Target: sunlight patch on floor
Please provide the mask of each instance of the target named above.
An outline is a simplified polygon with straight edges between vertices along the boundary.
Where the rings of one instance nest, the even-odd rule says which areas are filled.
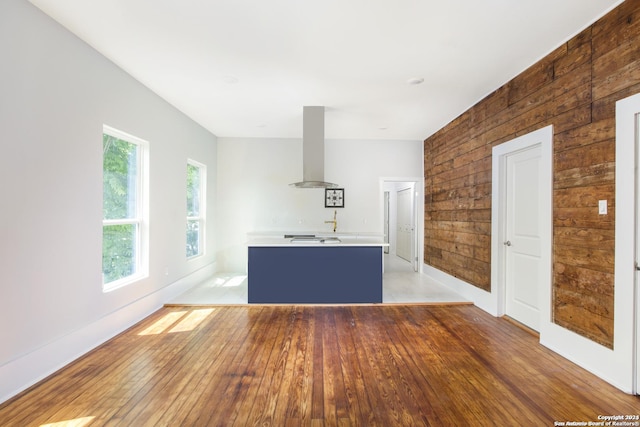
[[[248,279],[246,273],[225,272],[221,272],[206,280],[175,298],[170,303],[175,304],[198,305],[215,304],[247,304],[248,298]]]
[[[192,331],[208,317],[215,309],[211,308],[205,309],[196,309],[188,311],[186,310],[176,311],[168,313],[149,327],[138,334],[139,336],[156,335],[166,332],[171,333]]]
[[[168,331],[169,333],[180,332],[185,332],[194,330],[197,326],[209,316],[214,310],[212,307],[208,309],[200,309],[194,310],[190,313],[183,319],[174,327]]]
[[[68,420],[45,424],[43,424],[39,427],[82,427],[87,425],[96,417],[92,416],[88,416],[90,417],[85,417]]]
[[[212,282],[212,287],[237,287],[242,285],[247,276],[245,275],[235,275],[231,276],[222,276],[214,278]]]
[[[172,325],[179,319],[185,315],[187,311],[177,311],[168,313],[149,327],[137,335],[141,335],[139,336],[154,335],[160,334]]]

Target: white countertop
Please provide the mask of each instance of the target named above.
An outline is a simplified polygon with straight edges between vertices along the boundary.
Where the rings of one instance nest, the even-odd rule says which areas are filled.
[[[314,231],[308,230],[299,230],[295,231],[285,230],[271,230],[267,231],[252,231],[247,233],[248,240],[252,240],[256,238],[261,238],[270,237],[281,238],[287,235],[313,235],[323,237],[331,237],[335,236],[340,238],[344,237],[361,238],[378,238],[382,240],[384,236],[382,233],[370,232],[349,232],[339,231],[335,232],[324,230],[318,230]]]
[[[317,233],[319,234],[309,233],[293,232],[291,233],[284,233],[277,235],[267,235],[251,234],[247,243],[248,247],[275,247],[279,246],[288,247],[312,247],[369,246],[384,247],[390,245],[384,242],[382,237],[377,235],[352,233]],[[302,239],[284,238],[285,234],[289,235],[314,235],[318,238],[315,240],[306,240]],[[336,242],[335,238],[339,239]]]

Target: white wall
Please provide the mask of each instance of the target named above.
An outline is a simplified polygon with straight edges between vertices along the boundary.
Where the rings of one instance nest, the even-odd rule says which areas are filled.
[[[302,180],[302,139],[220,138],[218,140],[218,224],[217,259],[220,270],[242,272],[246,271],[246,245],[247,233],[254,232],[332,231],[332,226],[323,222],[332,219],[334,209],[324,207],[324,189],[295,189],[288,184]],[[325,180],[336,183],[345,188],[345,208],[337,209],[338,232],[356,232],[383,233],[382,193],[380,183],[381,177],[423,177],[423,150],[421,141],[359,140],[330,140],[325,141]]]
[[[173,283],[187,284],[183,278],[214,266],[214,251],[189,263],[185,258],[185,182],[187,157],[209,165],[209,203],[214,206],[216,182],[216,138],[186,117],[24,0],[3,0],[0,4],[0,127],[2,131],[0,159],[0,265],[0,402],[159,307],[171,293],[167,291]],[[101,280],[102,183],[102,129],[103,123],[150,141],[150,274],[149,279],[103,294]],[[214,248],[215,237],[212,231],[207,246]],[[210,209],[209,223],[214,221],[214,209]]]

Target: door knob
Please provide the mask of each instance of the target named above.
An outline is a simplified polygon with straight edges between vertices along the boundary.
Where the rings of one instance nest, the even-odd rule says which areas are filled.
[[[511,242],[508,240],[503,243],[505,246],[511,246]]]

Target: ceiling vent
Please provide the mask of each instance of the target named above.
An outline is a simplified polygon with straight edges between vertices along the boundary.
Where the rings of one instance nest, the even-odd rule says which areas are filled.
[[[290,184],[292,186],[298,188],[335,188],[339,185],[324,181],[324,163],[325,157],[324,142],[324,120],[325,106],[305,106],[303,109],[303,181]]]

